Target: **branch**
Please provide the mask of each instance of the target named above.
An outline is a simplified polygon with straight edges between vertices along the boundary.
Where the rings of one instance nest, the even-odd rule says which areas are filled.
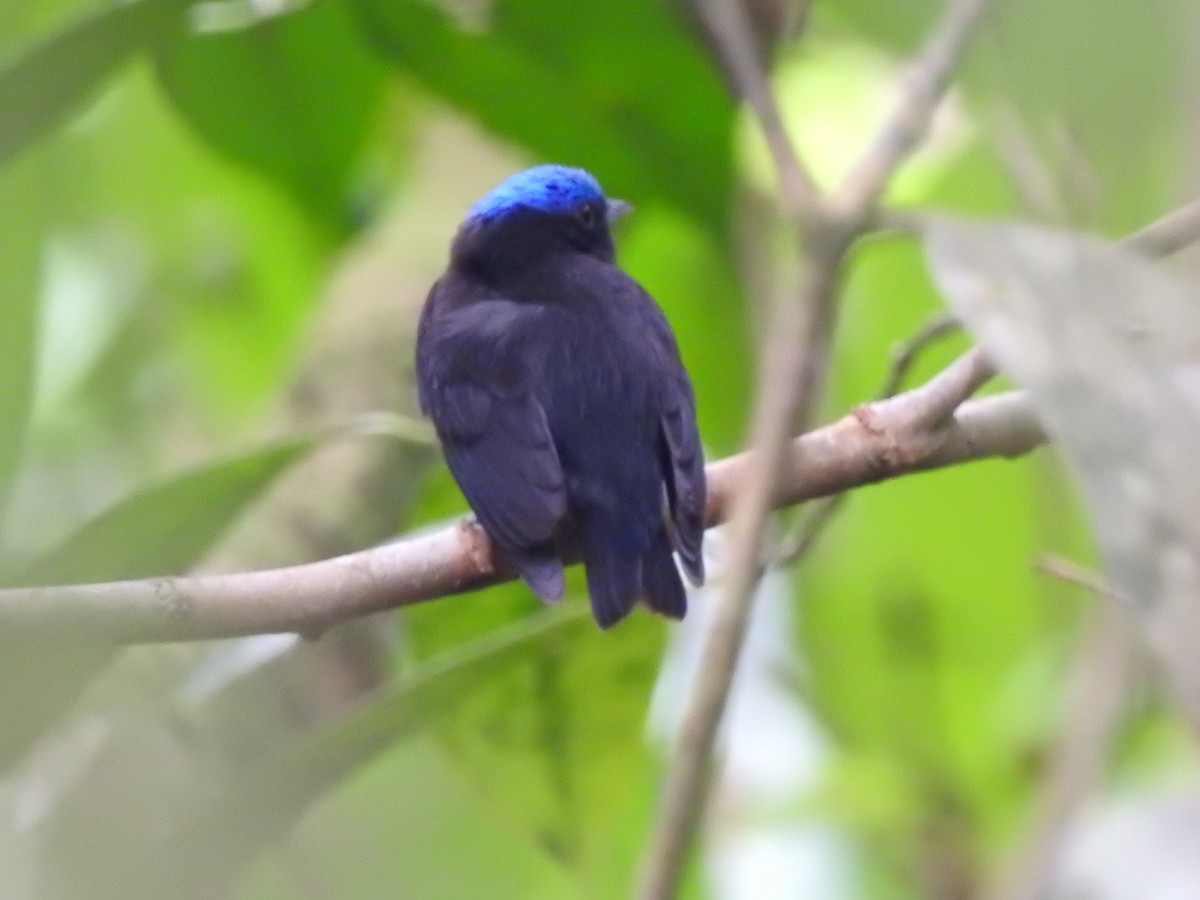
[[[1036,564],[1041,571],[1080,585],[1106,599],[1118,602],[1097,605],[1092,614],[1071,669],[1063,706],[1064,720],[1033,803],[1033,818],[1015,852],[998,873],[998,877],[981,892],[982,900],[1036,900],[1047,895],[1068,829],[1077,812],[1103,777],[1106,759],[1119,729],[1137,673],[1138,647],[1135,630],[1123,613],[1123,603],[1097,574],[1065,560],[1043,559]]]
[[[1043,556],[1035,560],[1034,566],[1038,571],[1083,588],[1103,598],[1111,601],[1121,609],[1131,609],[1134,601],[1117,593],[1104,578],[1094,571],[1071,561],[1057,556]]]
[[[465,519],[452,526],[375,548],[303,565],[240,574],[172,577],[98,584],[0,589],[0,630],[37,629],[57,633],[76,631],[98,641],[133,643],[185,641],[264,633],[291,632],[314,634],[347,619],[469,591],[514,577],[498,565],[485,534]],[[777,508],[909,473],[990,457],[1023,455],[1046,440],[1025,398],[1016,391],[963,404],[948,423],[930,425],[929,412],[955,379],[943,373],[924,386],[886,401],[862,406],[841,420],[791,441],[781,462],[780,477],[769,503]],[[751,453],[742,453],[711,464],[707,469],[711,489],[707,516],[710,527],[727,520],[734,499],[761,467]]]
[[[697,9],[704,24],[712,35],[716,52],[720,55],[735,88],[748,103],[758,119],[780,180],[780,192],[790,218],[794,221],[803,221],[816,202],[818,193],[812,177],[792,145],[764,71],[759,63],[749,21],[741,0],[698,0]]]
[[[942,312],[929,320],[913,335],[892,349],[892,362],[887,379],[878,397],[882,400],[899,392],[917,359],[926,348],[942,338],[962,330],[962,326],[954,316]]]
[[[813,349],[827,347],[827,341],[813,339],[826,331],[825,324],[834,307],[835,280],[842,249],[830,243],[829,255],[811,260],[800,302],[786,297],[776,303],[761,360],[751,434],[752,464],[741,474],[737,491],[723,493],[732,500],[724,588],[714,605],[702,652],[706,664],[698,670],[691,686],[684,715],[668,766],[652,837],[646,851],[635,896],[643,900],[666,900],[676,895],[686,856],[696,831],[707,792],[711,752],[748,626],[755,589],[763,572],[761,552],[766,523],[782,485],[792,424],[806,421],[820,391],[827,359],[814,357]]]
[[[946,314],[940,314],[927,322],[917,333],[893,349],[892,362],[887,379],[877,399],[884,400],[897,394],[921,351],[937,340],[962,328],[955,318]],[[813,508],[793,532],[780,541],[771,561],[774,566],[792,565],[808,554],[849,495],[844,492],[824,499]],[[964,385],[971,390],[960,397],[948,397],[945,414],[949,415],[974,392],[979,385]],[[973,359],[982,365],[983,357],[978,355]]]
[[[754,592],[763,571],[761,548],[772,497],[783,483],[788,435],[807,426],[823,396],[837,314],[836,287],[845,256],[858,233],[876,219],[876,205],[884,184],[921,138],[969,33],[971,24],[958,25],[953,12],[963,6],[986,7],[986,0],[968,0],[952,7],[951,26],[938,29],[915,68],[907,97],[879,137],[887,155],[878,166],[876,150],[867,151],[865,178],[853,173],[841,203],[822,200],[809,210],[809,186],[800,194],[794,182],[797,156],[781,124],[764,72],[749,52],[748,32],[739,0],[699,0],[723,54],[742,65],[733,70],[743,94],[758,99],[752,104],[774,156],[786,204],[798,236],[805,277],[797,301],[777,302],[771,317],[758,377],[751,432],[755,466],[739,489],[731,521],[725,589],[716,602],[702,652],[707,663],[695,677],[669,765],[651,840],[644,857],[635,896],[644,900],[668,900],[677,894],[687,852],[697,830],[708,787],[711,754],[750,617]]]
[[[930,35],[922,49],[910,64],[896,105],[874,141],[831,200],[830,209],[852,222],[877,205],[896,171],[910,156],[927,134],[935,112],[961,61],[971,38],[990,7],[992,0],[954,0],[942,20]]]
[[[1123,239],[1120,243],[1127,248],[1151,257],[1165,257],[1173,254],[1200,240],[1200,201],[1193,202],[1162,217]]]

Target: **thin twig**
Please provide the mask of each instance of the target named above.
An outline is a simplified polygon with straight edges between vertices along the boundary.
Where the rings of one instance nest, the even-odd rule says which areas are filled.
[[[797,39],[807,30],[815,0],[794,0],[791,4],[794,26],[792,36],[793,40]]]
[[[1073,665],[1064,703],[1064,722],[1034,803],[1034,819],[1019,847],[1002,870],[997,880],[983,891],[983,900],[1036,900],[1047,895],[1057,857],[1072,818],[1102,777],[1105,761],[1118,728],[1136,671],[1137,647],[1135,632],[1116,604],[1097,604]],[[1097,573],[1060,558],[1043,558],[1034,563],[1038,569],[1109,599],[1115,596]]]
[[[877,398],[882,399],[895,395],[901,388],[917,359],[930,345],[944,337],[961,331],[961,324],[954,316],[947,314],[939,314],[928,320],[916,333],[892,349],[892,360],[888,376]]]
[[[1056,556],[1041,556],[1034,561],[1034,567],[1045,574],[1076,585],[1127,608],[1133,606],[1130,602],[1115,591],[1101,575],[1093,570],[1067,559]]]
[[[996,113],[991,130],[1004,167],[1021,199],[1023,206],[1037,218],[1050,223],[1063,223],[1069,219],[1068,208],[1059,179],[1046,163],[1031,135],[1025,119],[1013,104],[1003,104]]]
[[[791,428],[804,429],[824,394],[836,317],[836,285],[844,257],[858,231],[876,219],[876,203],[891,172],[921,139],[970,28],[963,25],[960,35],[941,27],[916,68],[909,97],[880,135],[891,158],[847,185],[867,188],[860,193],[850,192],[841,205],[822,203],[806,216],[809,194],[783,197],[797,232],[805,270],[799,304],[784,301],[776,305],[762,356],[751,430],[757,468],[735,498],[725,589],[717,599],[703,651],[706,662],[693,683],[669,765],[652,836],[645,855],[636,893],[639,900],[668,900],[676,895],[687,854],[697,830],[708,789],[711,753],[749,621],[753,596],[763,569],[760,553],[766,522],[784,468],[786,438]],[[763,72],[747,49],[751,46],[739,3],[699,0],[723,54],[743,64],[735,70],[743,95],[759,97],[752,104],[775,157],[781,184],[793,185],[795,153],[781,124]],[[869,150],[864,162],[874,166],[876,154]]]
[[[1179,252],[1200,239],[1200,201],[1194,201],[1155,221],[1123,239],[1120,243],[1127,248],[1151,257],[1164,257]]]
[[[807,557],[836,514],[844,504],[848,494],[844,492],[815,502],[810,510],[806,510],[803,519],[786,535],[781,539],[770,561],[771,566],[784,567],[792,565]]]
[[[708,792],[711,753],[748,624],[753,593],[762,573],[759,553],[791,428],[803,429],[820,395],[828,362],[837,274],[851,235],[848,230],[827,228],[817,207],[818,192],[787,134],[766,75],[757,57],[741,0],[698,0],[697,6],[734,81],[737,92],[748,100],[773,155],[785,212],[796,233],[807,265],[799,302],[785,298],[773,308],[760,365],[750,439],[758,464],[734,499],[726,582],[716,605],[704,647],[706,663],[694,680],[660,797],[658,813],[634,894],[642,900],[665,900],[675,896]]]
[[[942,19],[908,68],[899,99],[874,141],[831,199],[830,208],[847,221],[852,221],[878,204],[892,177],[926,136],[935,112],[963,57],[970,40],[990,7],[992,0],[953,0]]]
[[[686,857],[698,827],[708,788],[711,753],[747,628],[755,589],[762,573],[760,548],[786,456],[787,439],[793,421],[805,418],[821,366],[796,351],[809,345],[815,310],[831,307],[840,248],[830,247],[835,255],[809,267],[804,305],[788,300],[777,305],[758,381],[759,393],[755,406],[753,429],[755,468],[733,497],[726,582],[714,608],[703,650],[705,665],[699,669],[693,682],[660,797],[659,812],[634,895],[642,900],[664,900],[676,896]]]
[[[741,96],[747,101],[758,119],[780,180],[780,192],[788,217],[795,222],[804,221],[816,203],[818,192],[811,175],[797,153],[790,139],[765,73],[760,65],[749,21],[741,0],[697,0],[697,10],[713,38],[716,50],[723,58],[723,63]]]

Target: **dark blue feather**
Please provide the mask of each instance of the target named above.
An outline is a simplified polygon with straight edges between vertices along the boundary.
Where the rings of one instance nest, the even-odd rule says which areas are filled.
[[[417,369],[422,406],[434,421],[449,466],[484,529],[535,592],[549,601],[562,595],[559,543],[572,531],[581,546],[595,618],[603,628],[620,621],[638,601],[676,619],[686,612],[686,596],[671,554],[674,547],[694,584],[703,581],[704,468],[691,386],[666,319],[653,299],[614,263],[607,202],[594,178],[579,170],[549,165],[515,175],[477,204],[455,238],[450,267],[430,292],[418,332]]]

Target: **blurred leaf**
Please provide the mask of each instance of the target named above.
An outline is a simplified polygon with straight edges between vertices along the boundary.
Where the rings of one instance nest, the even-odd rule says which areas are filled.
[[[4,28],[0,35],[0,58],[7,60],[13,58],[24,49],[34,45],[40,37],[44,40],[50,35],[60,30],[65,22],[82,19],[96,8],[94,0],[34,0],[30,2],[19,2],[15,0],[6,0],[4,7]]]
[[[483,33],[465,28],[444,11],[422,0],[354,0],[367,33],[387,57],[448,101],[464,109],[495,133],[522,143],[546,160],[584,166],[595,172],[609,191],[641,202],[656,197],[680,208],[723,237],[728,223],[731,183],[730,132],[733,106],[703,52],[661,3],[609,0],[582,5],[499,2],[490,11],[492,21]]]
[[[44,171],[40,157],[36,155],[0,171],[0,249],[0,293],[4,298],[4,324],[0,331],[0,526],[4,525],[4,516],[14,478],[21,459],[33,399],[36,364],[43,242],[46,216],[42,179]]]
[[[612,867],[617,827],[640,800],[645,784],[640,775],[656,767],[644,735],[649,698],[663,653],[664,623],[641,611],[610,633],[600,632],[590,620],[572,642],[541,646],[523,664],[493,675],[437,727],[437,735],[467,782],[481,793],[499,820],[510,824],[550,856],[592,884]],[[495,628],[506,628],[540,605],[524,584],[517,582],[486,589],[454,603],[407,610],[405,619],[417,651],[423,657]],[[568,607],[585,616],[588,608],[579,567],[568,572]]]
[[[160,83],[179,110],[207,141],[223,152],[254,167],[286,186],[310,210],[344,230],[351,223],[348,190],[356,161],[379,107],[384,69],[362,43],[348,11],[341,0],[320,0],[297,12],[265,20],[246,30],[206,35],[182,35],[160,50],[156,60]]]
[[[226,461],[203,466],[141,491],[94,519],[33,566],[22,578],[23,583],[34,585],[127,579],[182,572],[204,555],[244,509],[258,497],[271,480],[315,445],[311,438],[293,440]]]
[[[1189,83],[1195,6],[1188,0],[1150,0],[1134,5],[1121,0],[1012,0],[995,6],[975,40],[960,82],[970,96],[1017,112],[1029,142],[1058,186],[1084,187],[1086,208],[1078,211],[1120,233],[1155,215],[1155,210],[1177,198],[1180,174],[1190,163],[1183,150],[1191,144],[1189,105],[1178,102],[1179,85]],[[946,0],[923,0],[891,5],[883,15],[877,0],[831,0],[817,6],[817,13],[903,58],[917,51],[948,5]]]
[[[1200,482],[1195,461],[1200,439],[1200,294],[1191,283],[1133,253],[1086,236],[1024,225],[984,225],[944,218],[930,222],[925,235],[929,266],[948,303],[1001,369],[1028,390],[1042,420],[1078,479],[1114,588],[1133,602],[1194,724],[1200,722],[1200,601]]]
[[[298,900],[297,881],[325,886],[328,896],[370,900],[393,900],[398,896],[423,900],[459,900],[484,896],[490,900],[569,900],[580,896],[599,897],[597,893],[582,894],[571,872],[552,862],[508,823],[480,814],[478,800],[434,741],[423,735],[396,744],[342,783],[306,813],[288,839],[255,866],[236,895],[241,900]]]
[[[23,148],[47,134],[73,113],[94,89],[132,54],[164,39],[181,24],[182,0],[136,0],[108,8],[65,28],[59,34],[0,67],[0,165],[11,158]]]
[[[291,372],[305,323],[324,278],[333,246],[329,226],[318,223],[280,185],[210,149],[165,100],[150,65],[131,67],[120,77],[92,128],[66,135],[68,197],[79,204],[73,211],[101,237],[117,233],[120,241],[110,248],[110,264],[120,269],[144,259],[125,330],[100,365],[99,403],[125,404],[127,417],[170,421],[181,407],[209,428],[228,428],[231,421],[259,412]],[[171,377],[182,370],[190,382],[182,386]]]
[[[315,445],[310,438],[280,444],[251,454],[196,469],[138,493],[91,521],[21,576],[20,583],[34,585],[134,578],[185,571],[202,557],[242,511],[255,500],[271,480]],[[59,718],[112,655],[116,647],[89,639],[86,634],[60,634],[13,634],[0,637],[0,683],[7,685],[0,707],[0,718],[5,724],[0,742],[0,767],[12,760]]]
[[[120,849],[137,855],[132,860],[115,854],[101,868],[81,865],[78,875],[86,881],[89,897],[224,897],[263,850],[279,840],[313,801],[364,766],[394,742],[411,736],[440,718],[454,713],[458,705],[489,685],[497,675],[537,654],[543,647],[571,641],[576,632],[589,626],[583,614],[544,612],[414,666],[389,693],[332,726],[271,757],[237,765],[224,784],[203,783],[190,799],[194,802],[180,804],[182,822],[171,828],[158,828],[148,840],[144,832],[128,833],[131,844]]]
[[[812,679],[806,694],[846,754],[865,755],[895,772],[905,794],[873,797],[877,806],[907,806],[911,814],[879,822],[853,821],[847,824],[873,848],[869,855],[891,867],[901,855],[910,869],[891,876],[907,880],[923,862],[902,848],[929,848],[928,833],[947,810],[968,811],[960,837],[983,855],[994,852],[996,834],[1011,834],[1013,819],[1027,809],[1031,773],[1027,756],[1002,709],[1016,674],[1027,669],[1030,656],[1062,645],[1073,606],[1049,606],[1029,560],[1050,543],[1049,523],[1072,516],[1070,500],[1034,479],[1045,460],[1035,458],[975,464],[892,481],[852,494],[797,578],[803,593],[796,636]],[[888,375],[892,348],[943,309],[917,244],[903,241],[870,241],[858,248],[842,293],[829,415],[835,416],[875,395]],[[984,144],[972,144],[910,199],[919,204],[1002,211],[1008,198]],[[970,339],[961,335],[923,352],[908,383],[916,385],[964,351]],[[1028,715],[1054,710],[1053,670],[1029,692]]]

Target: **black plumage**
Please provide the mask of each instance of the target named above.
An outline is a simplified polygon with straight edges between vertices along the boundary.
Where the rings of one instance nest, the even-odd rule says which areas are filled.
[[[675,549],[691,582],[701,584],[705,477],[691,385],[668,323],[654,300],[615,264],[609,222],[626,204],[605,198],[596,180],[584,171],[560,166],[541,166],[514,175],[473,207],[454,240],[449,267],[430,292],[419,324],[417,370],[422,409],[432,418],[451,470],[484,530],[534,592],[547,601],[559,600],[565,591],[559,544],[573,533],[582,552],[594,616],[603,629],[622,619],[639,599],[661,614],[680,619],[686,612],[686,595],[671,553]]]

